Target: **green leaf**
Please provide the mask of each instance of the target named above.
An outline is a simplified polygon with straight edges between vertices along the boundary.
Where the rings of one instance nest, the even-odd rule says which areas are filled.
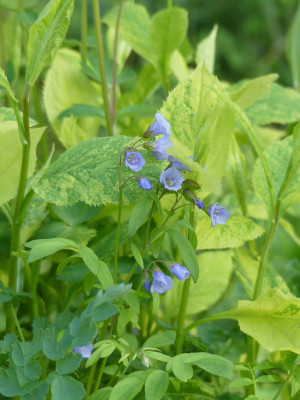
[[[298,9],[296,13],[292,22],[288,36],[288,39],[286,45],[286,50],[287,56],[292,74],[294,87],[299,90],[300,76],[300,48],[299,44],[300,30],[300,3]]]
[[[57,54],[46,76],[43,93],[44,97],[45,110],[48,118],[58,138],[65,147],[70,147],[77,144],[82,141],[97,136],[100,122],[99,118],[84,117],[76,118],[72,115],[63,119],[59,119],[60,114],[70,108],[75,104],[84,104],[84,107],[96,107],[99,111],[102,104],[99,85],[89,80],[82,71],[80,65],[81,58],[79,53],[69,49],[61,49]]]
[[[69,149],[62,154],[49,168],[34,189],[44,200],[60,205],[73,205],[79,200],[91,205],[99,205],[111,203],[118,204],[119,200],[119,160],[121,152],[127,147],[134,143],[136,139],[123,136],[114,136],[91,139]],[[161,163],[151,154],[144,149],[141,153],[146,161],[146,165],[143,169],[143,175],[147,176],[149,180],[154,182],[158,180],[161,169]],[[135,204],[139,199],[145,195],[144,190],[138,186],[136,181],[131,179],[123,189],[123,205]],[[132,171],[123,166],[123,182],[132,175]],[[114,166],[107,166],[104,170],[97,172],[101,165],[108,162],[113,162]]]
[[[131,248],[134,258],[138,264],[143,270],[144,268],[144,264],[142,256],[135,244],[132,241],[131,246]]]
[[[176,245],[185,265],[190,272],[192,277],[195,283],[198,279],[199,273],[199,268],[197,258],[194,250],[193,247],[187,238],[179,232],[175,230],[170,230],[169,232]]]
[[[238,320],[241,330],[248,335],[252,336],[258,343],[269,351],[282,351],[287,350],[295,353],[300,354],[299,336],[300,300],[295,297],[284,295],[280,289],[271,289],[264,293],[256,301],[239,301],[237,308],[221,314],[224,318],[232,318]]]
[[[26,364],[24,368],[24,375],[29,379],[33,381],[37,379],[41,376],[42,372],[42,368],[38,360],[33,360]]]
[[[59,238],[54,238],[52,239],[42,239],[34,240],[25,244],[27,247],[31,248],[28,259],[28,263],[31,263],[40,259],[48,256],[55,253],[60,250],[65,249],[76,249],[77,245],[76,243],[67,239]]]
[[[58,119],[63,119],[67,117],[73,116],[77,118],[86,117],[98,117],[105,118],[105,113],[104,109],[96,106],[85,104],[75,104],[69,108],[65,110],[61,113],[59,114]]]
[[[142,57],[149,61],[153,60],[152,51],[149,42],[149,34],[150,18],[145,6],[129,3],[125,3],[122,11],[119,29],[119,35],[125,42],[131,46],[134,51]],[[114,28],[115,28],[118,14],[119,7],[117,7],[104,16],[103,22]]]
[[[0,205],[12,199],[17,195],[22,159],[22,146],[19,137],[19,133],[17,123],[12,121],[8,121],[4,122],[0,122],[0,146],[2,155],[0,161],[0,182],[1,186],[0,199]],[[45,128],[36,128],[31,130],[31,141],[29,163],[28,173],[27,177],[31,177],[35,169],[36,157],[36,147],[40,140]]]
[[[104,289],[106,289],[113,285],[113,280],[110,272],[108,266],[104,262],[99,260],[97,256],[92,249],[91,249],[87,247],[79,247],[78,252],[86,265],[90,270],[99,280]]]
[[[213,29],[212,30],[207,37],[206,37],[199,42],[196,49],[195,57],[195,61],[198,65],[199,64],[204,60],[206,66],[209,72],[213,73],[215,61],[216,39],[217,34],[218,30],[218,25],[214,25]]]
[[[244,215],[248,214],[247,213],[247,200],[246,202],[247,185],[246,166],[244,154],[242,153],[236,140],[234,136],[232,136],[231,144],[227,166],[225,175],[227,183],[237,199]]]
[[[96,351],[92,353],[91,357],[87,360],[86,364],[86,368],[90,367],[92,365],[96,362],[101,358],[105,358],[112,354],[113,352],[116,348],[116,344],[111,341],[107,340],[108,341],[103,341],[100,346]]]
[[[238,388],[247,386],[252,385],[253,385],[254,381],[252,379],[248,378],[239,378],[234,381],[230,383],[229,388],[233,389],[234,388]]]
[[[245,109],[260,99],[270,88],[273,82],[278,78],[278,74],[272,74],[260,77],[250,80],[241,81],[234,85],[232,85],[228,88],[230,95],[231,99],[243,109]]]
[[[233,268],[231,251],[217,251],[219,252],[207,251],[209,252],[200,253],[197,257],[199,268],[199,277],[197,283],[191,282],[190,284],[190,288],[186,311],[186,315],[194,315],[207,309],[212,305],[222,296],[228,285]],[[173,289],[167,292],[163,300],[166,311],[169,316],[173,316],[176,315],[179,309],[183,283],[174,279],[173,282]]]
[[[171,8],[165,9],[155,14],[152,19],[149,30],[149,42],[151,50],[151,57],[153,57],[154,65],[158,70],[162,80],[166,84],[168,75],[170,59],[172,54],[181,44],[186,34],[188,22],[187,15],[187,11],[178,7],[173,7]]]
[[[177,359],[173,361],[172,368],[174,375],[180,380],[184,382],[186,382],[193,377],[193,369],[191,365],[185,363],[178,359]]]
[[[141,227],[148,217],[150,211],[153,203],[153,199],[150,197],[145,197],[140,200],[135,206],[132,211],[130,215],[128,227],[128,233],[129,237],[132,237],[140,227]]]
[[[72,372],[78,368],[81,362],[82,358],[83,357],[79,354],[70,353],[65,356],[65,357],[61,359],[56,362],[56,371],[62,375],[71,373]]]
[[[275,197],[277,197],[280,189],[284,182],[292,154],[294,145],[292,137],[289,137],[268,146],[264,152],[272,175]],[[283,213],[290,206],[300,201],[300,168],[296,166],[292,178],[284,191],[281,195],[281,208],[280,212]],[[264,175],[262,172],[262,168],[261,164],[257,159],[253,173],[253,186],[260,199],[268,210],[269,204],[269,198],[267,188],[267,183]]]
[[[16,341],[13,346],[12,351],[12,359],[14,363],[18,366],[24,366],[25,364],[25,358],[24,351],[20,342],[18,341]]]
[[[145,399],[148,400],[159,400],[163,397],[167,390],[169,382],[169,378],[168,374],[164,371],[157,370],[157,371],[152,372],[147,378],[145,384]]]
[[[85,395],[85,391],[84,387],[82,383],[77,381],[69,376],[60,375],[56,375],[51,385],[51,392],[53,399],[58,400],[64,400],[68,399],[77,400],[82,400]]]
[[[52,205],[52,211],[62,220],[66,223],[71,226],[81,224],[88,221],[95,216],[101,211],[101,207],[91,207],[86,204],[81,202],[77,202],[74,206],[68,207],[59,207],[55,205]]]
[[[121,309],[118,319],[117,326],[117,333],[118,337],[121,337],[124,331],[126,326],[131,319],[131,318],[133,314],[132,309],[128,308],[125,308]]]
[[[104,387],[96,391],[89,396],[87,400],[108,400],[111,392],[113,388],[108,386],[106,387]]]
[[[157,108],[151,105],[145,104],[138,104],[134,105],[125,107],[118,111],[117,112],[117,116],[120,117],[135,117],[139,118],[148,117],[153,117],[157,109]]]
[[[265,125],[273,123],[285,124],[300,121],[300,94],[294,90],[289,88],[286,88],[278,84],[273,83],[269,89],[262,98],[247,108],[246,113],[253,124],[260,125]]]
[[[160,112],[169,122],[171,126],[172,135],[172,142],[175,149],[170,151],[174,156],[190,166],[193,172],[189,172],[184,175],[188,178],[194,179],[201,185],[201,189],[205,194],[214,191],[218,186],[218,182],[223,176],[228,156],[231,134],[234,128],[234,118],[232,113],[226,104],[221,102],[219,94],[222,93],[223,89],[217,79],[201,63],[188,78],[178,84],[168,97],[160,111]],[[193,154],[193,164],[188,158]],[[204,172],[202,168],[206,162],[206,168]]]
[[[149,337],[144,343],[142,348],[149,347],[161,348],[164,347],[169,346],[175,343],[176,333],[174,330],[165,330],[167,331],[160,332],[156,334]]]
[[[154,293],[151,293],[153,301],[152,304],[152,313],[155,314],[156,314],[160,306],[160,297],[158,293],[152,292]]]
[[[26,209],[26,214],[22,226],[20,236],[20,241],[23,243],[27,241],[40,226],[47,214],[47,204],[42,199],[35,195],[31,200],[29,204]]]
[[[131,400],[141,391],[144,384],[143,380],[137,377],[131,376],[130,375],[124,379],[116,384],[113,389],[109,398],[109,400],[125,400],[123,399]]]
[[[199,211],[197,221],[196,232],[198,239],[198,249],[214,249],[233,248],[242,246],[244,242],[255,239],[263,234],[264,230],[258,225],[253,222],[250,218],[242,216],[231,216],[224,225],[218,225],[215,227],[211,227],[211,219],[203,211]]]
[[[51,0],[42,11],[37,20],[30,29],[29,36],[27,54],[27,61],[26,80],[31,87],[33,86],[41,72],[53,59],[63,40],[67,31],[73,10],[74,0]]]
[[[97,334],[97,327],[95,322],[93,322],[91,317],[86,317],[86,319],[83,315],[81,318],[75,317],[71,323],[70,324],[70,334],[74,337],[73,342],[73,346],[85,346],[86,344],[91,342]]]
[[[0,87],[2,86],[6,93],[13,102],[17,103],[18,101],[15,96],[14,93],[11,88],[7,78],[5,74],[5,73],[1,67],[0,68]]]

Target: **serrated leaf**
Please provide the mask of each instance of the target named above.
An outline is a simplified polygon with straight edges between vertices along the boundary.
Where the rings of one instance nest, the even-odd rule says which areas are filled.
[[[263,97],[246,109],[246,113],[251,122],[257,125],[265,125],[273,123],[285,124],[300,121],[300,94],[291,88],[287,88],[275,83],[273,83],[270,88]]]
[[[0,182],[1,186],[0,199],[0,205],[14,198],[17,194],[22,158],[22,146],[19,137],[19,133],[17,123],[12,121],[0,122],[0,146],[2,155],[0,161]],[[46,128],[36,128],[31,130],[31,141],[28,173],[27,177],[31,177],[35,169],[36,155],[36,148],[43,133]]]
[[[29,36],[27,54],[27,61],[26,80],[31,87],[33,86],[41,72],[53,59],[62,42],[67,31],[73,10],[74,0],[51,0],[42,11],[37,20],[30,29]]]
[[[45,200],[59,205],[73,205],[79,200],[91,205],[98,205],[111,203],[118,204],[119,200],[119,160],[121,152],[127,147],[134,143],[136,139],[130,138],[123,136],[115,136],[90,139],[71,148],[64,152],[50,167],[35,187],[35,191]],[[161,169],[161,163],[149,152],[145,150],[141,152],[147,164],[143,169],[143,175],[154,182],[158,180]],[[144,190],[140,188],[135,180],[131,179],[123,189],[123,205],[135,204],[144,194]],[[123,182],[132,175],[132,171],[123,166]],[[111,165],[97,173],[102,164],[109,162],[114,161],[114,166]]]
[[[211,227],[211,219],[204,212],[200,211],[197,220],[196,232],[198,239],[198,249],[216,249],[233,248],[242,246],[244,242],[260,237],[265,232],[262,228],[251,220],[250,218],[242,216],[231,216],[224,225],[218,225],[215,227]]]

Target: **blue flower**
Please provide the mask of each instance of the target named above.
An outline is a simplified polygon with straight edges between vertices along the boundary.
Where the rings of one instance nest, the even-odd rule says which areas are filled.
[[[216,202],[216,203],[208,207],[207,210],[208,213],[211,218],[211,224],[214,228],[216,225],[217,224],[225,224],[227,220],[230,216],[231,215],[229,211],[224,208],[227,206],[217,206],[218,202]]]
[[[160,271],[155,271],[153,277],[153,282],[151,287],[151,291],[152,293],[155,292],[159,294],[160,294],[164,293],[172,288],[172,278],[164,274]]]
[[[182,162],[178,161],[174,156],[170,155],[168,156],[168,160],[171,164],[171,167],[173,167],[180,171],[191,171],[191,169],[186,165]]]
[[[183,176],[180,173],[176,168],[172,167],[171,167],[161,173],[160,177],[160,181],[161,183],[166,189],[174,191],[178,191],[182,187],[181,185],[184,180]]]
[[[173,144],[169,141],[170,137],[170,135],[165,135],[165,136],[156,141],[150,142],[151,146],[156,150],[151,151],[154,156],[159,160],[165,160],[168,158],[168,154],[167,150],[169,147],[173,147]]]
[[[138,180],[138,184],[142,189],[147,190],[152,190],[152,185],[151,183],[147,178],[143,177]]]
[[[150,282],[146,279],[145,278],[144,285],[145,288],[148,292],[150,289]]]
[[[93,347],[92,343],[90,343],[86,345],[81,347],[74,347],[74,349],[75,353],[77,353],[81,354],[83,358],[90,358]]]
[[[181,264],[175,263],[174,262],[173,267],[170,268],[171,272],[175,275],[175,277],[182,281],[184,281],[189,277],[190,273],[186,267],[179,265]]]
[[[151,135],[155,136],[160,135],[171,135],[170,126],[169,122],[164,118],[162,114],[158,113],[156,113],[155,116],[155,121],[148,129],[148,131],[151,131]]]
[[[198,197],[196,201],[195,199],[194,202],[197,206],[199,209],[203,209],[203,203]]]
[[[125,163],[126,167],[131,169],[133,171],[141,171],[145,164],[145,161],[143,157],[140,153],[136,152],[130,152],[130,151],[126,153],[125,158]]]

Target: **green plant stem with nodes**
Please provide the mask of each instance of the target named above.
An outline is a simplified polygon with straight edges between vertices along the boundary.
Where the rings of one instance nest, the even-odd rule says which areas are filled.
[[[112,121],[112,125],[115,132],[115,127],[116,107],[116,90],[117,70],[117,57],[118,39],[119,29],[121,18],[121,16],[124,0],[121,0],[120,3],[117,20],[116,24],[115,35],[114,43],[113,64],[113,76],[112,97],[111,109]]]
[[[97,362],[95,362],[91,367],[88,379],[88,383],[87,383],[85,399],[86,399],[89,397],[91,390],[94,378],[95,373],[97,366]],[[107,329],[109,324],[109,320],[107,319],[104,323],[100,333],[99,340],[104,340]]]
[[[102,91],[104,105],[108,135],[113,136],[112,122],[111,118],[109,101],[108,94],[108,90],[106,78],[104,59],[104,54],[102,37],[101,24],[100,8],[99,4],[99,0],[93,0],[93,8],[94,18],[96,33],[97,51],[100,71]]]
[[[82,62],[86,64],[87,62],[87,0],[82,0],[81,15],[81,54]]]
[[[176,338],[175,347],[176,345],[176,354],[178,354],[182,353],[183,348],[184,336],[185,335],[184,330],[184,324],[187,306],[189,294],[190,287],[191,277],[190,277],[184,281],[181,297],[179,312],[177,321]],[[194,228],[195,222],[195,206],[190,209],[190,223],[193,228]]]
[[[292,368],[284,382],[282,384],[275,396],[274,396],[273,400],[278,400],[284,392],[286,389],[288,385],[290,380],[295,372],[296,368],[300,365],[296,362]]]

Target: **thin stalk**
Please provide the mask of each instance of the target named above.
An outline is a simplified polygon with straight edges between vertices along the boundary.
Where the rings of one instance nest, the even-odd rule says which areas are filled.
[[[20,216],[22,205],[24,198],[25,193],[29,162],[30,152],[30,139],[29,116],[29,99],[30,87],[28,86],[25,93],[24,100],[23,123],[24,123],[25,135],[26,143],[23,144],[23,148],[22,161],[17,196],[15,205],[15,209],[13,219],[12,233],[11,250],[9,284],[16,292],[20,289],[17,285],[18,269],[18,257],[13,255],[13,253],[17,252],[19,248],[20,244],[20,235],[22,223],[23,222]]]
[[[204,318],[197,320],[189,325],[184,329],[184,333],[186,334],[187,333],[194,328],[207,322],[224,319],[231,319],[225,316],[225,318],[222,312],[218,314],[214,315]]]
[[[86,399],[88,398],[90,394],[93,381],[97,365],[97,362],[92,365],[89,375],[85,398]],[[104,339],[105,337],[106,331],[108,327],[109,322],[108,318],[104,323],[102,328],[101,331],[99,338],[100,341]]]
[[[120,228],[122,212],[122,206],[123,188],[122,184],[123,164],[122,160],[123,154],[123,152],[120,157],[119,168],[119,195],[118,216],[117,224],[116,239],[115,243],[114,264],[114,268],[113,275],[114,283],[118,282],[117,281],[117,274],[118,254],[119,238],[120,232]]]
[[[82,0],[81,17],[81,52],[82,62],[86,64],[87,62],[87,0]]]
[[[183,290],[182,289],[181,299],[178,317],[177,323],[176,336],[176,343],[175,341],[176,349],[176,354],[178,354],[182,353],[183,348],[184,336],[185,335],[184,330],[184,324],[189,294],[190,287],[191,277],[190,277],[184,281]],[[190,211],[190,223],[193,228],[195,224],[195,211],[194,206]]]
[[[282,384],[282,385],[279,389],[275,396],[274,396],[273,400],[278,400],[282,394],[283,394],[286,389],[288,384],[296,369],[299,364],[297,363],[296,362],[285,380]]]
[[[109,136],[113,136],[112,121],[111,122],[110,108],[108,96],[108,90],[106,81],[106,77],[104,59],[104,54],[102,37],[101,24],[100,8],[99,4],[99,0],[93,0],[93,8],[95,27],[96,31],[97,51],[100,71],[102,91],[107,127],[108,132]]]
[[[173,7],[173,3],[172,0],[168,0],[168,8],[172,8]]]
[[[11,312],[16,326],[20,337],[22,342],[25,342],[25,339],[22,332],[21,327],[18,320],[15,310],[11,302],[8,304],[10,304]]]
[[[1,62],[2,68],[6,74],[6,57],[5,40],[4,21],[3,14],[0,9],[0,44],[1,58]],[[8,97],[5,93],[4,100],[4,104],[6,108],[9,104]]]
[[[96,383],[95,384],[94,392],[98,390],[100,386],[104,370],[105,366],[106,366],[107,358],[106,356],[105,358],[103,358],[100,368]]]
[[[113,61],[113,76],[112,97],[112,106],[111,104],[112,112],[111,110],[112,116],[112,123],[113,129],[115,125],[116,107],[116,90],[117,70],[117,56],[118,38],[121,16],[124,0],[121,0],[120,3],[116,25],[115,34],[114,46]]]

